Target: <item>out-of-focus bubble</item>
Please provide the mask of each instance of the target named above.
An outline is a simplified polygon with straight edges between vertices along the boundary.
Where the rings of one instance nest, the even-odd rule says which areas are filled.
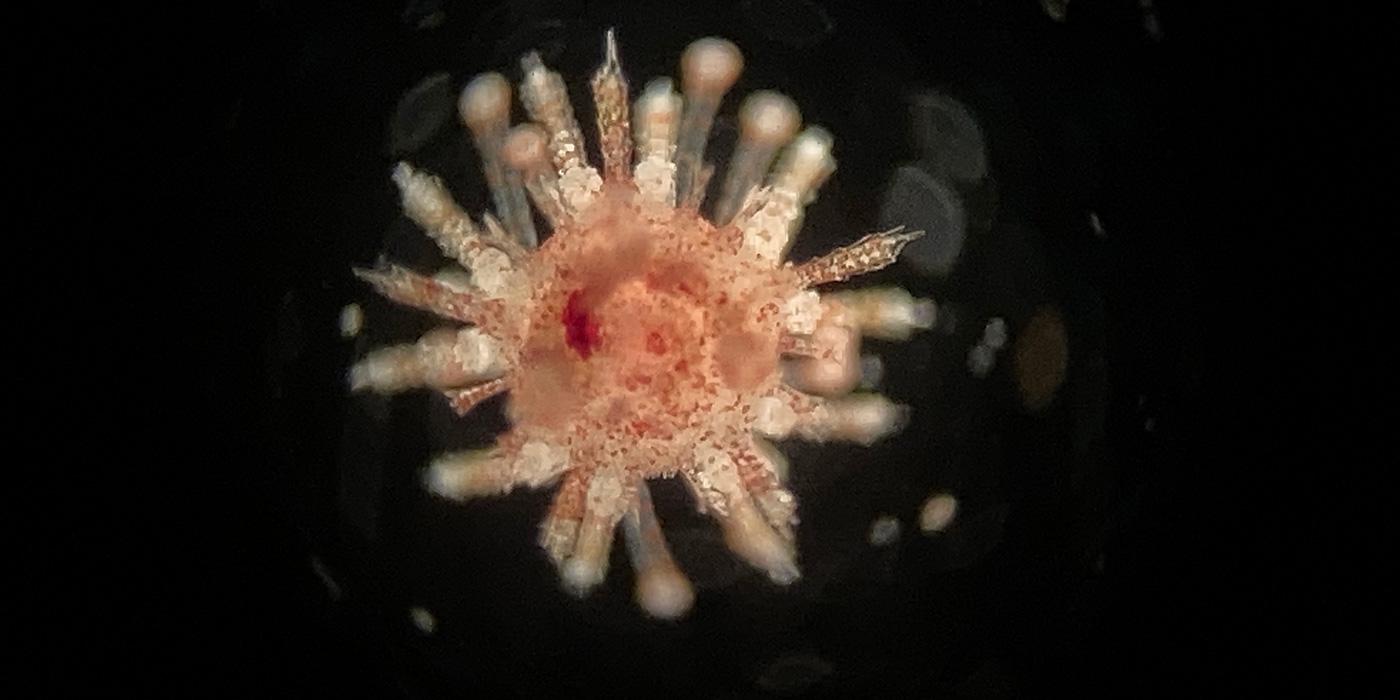
[[[926,231],[924,236],[912,242],[904,249],[902,258],[922,271],[942,276],[951,272],[962,250],[966,236],[966,217],[960,196],[949,186],[915,166],[906,165],[898,168],[886,189],[879,213],[880,228],[889,228],[902,225],[909,229]]]
[[[1041,0],[1041,5],[1046,14],[1052,19],[1058,22],[1064,22],[1067,17],[1068,7],[1071,0]]]
[[[333,601],[339,601],[343,596],[343,589],[333,576],[328,568],[320,558],[313,555],[310,559],[310,566],[313,571],[326,589],[328,597]]]
[[[768,663],[758,675],[757,684],[760,689],[769,693],[785,696],[798,695],[808,690],[832,673],[833,669],[831,665],[820,657],[808,652],[797,652],[783,655]]]
[[[932,534],[944,531],[952,522],[956,516],[958,508],[958,503],[956,498],[950,494],[938,492],[931,495],[923,504],[919,516],[920,529],[926,534]]]
[[[342,337],[347,338],[352,338],[358,336],[363,327],[364,316],[361,307],[355,303],[351,303],[342,308],[339,317],[339,327]]]
[[[398,157],[411,153],[426,145],[451,118],[455,109],[455,100],[449,74],[437,73],[426,78],[409,90],[400,98],[390,122],[387,148],[391,156]]]
[[[1089,222],[1091,230],[1096,237],[1100,239],[1106,239],[1108,234],[1096,212],[1089,211]]]
[[[933,174],[962,183],[978,183],[987,175],[987,157],[982,131],[969,109],[956,99],[935,91],[917,93],[910,102],[910,122],[915,144],[921,155],[921,161]]]
[[[996,350],[984,344],[980,343],[970,348],[967,357],[967,366],[970,373],[979,379],[984,378],[995,368]]]
[[[768,39],[797,48],[805,48],[815,45],[831,34],[834,25],[827,13],[819,6],[807,0],[745,0],[742,5],[742,12],[751,25]]]
[[[1068,359],[1068,348],[1067,335],[1061,314],[1054,306],[1039,307],[1015,341],[1014,372],[1024,408],[1037,412],[1049,405],[1065,379]]]
[[[429,635],[433,634],[436,628],[436,620],[432,613],[424,608],[415,606],[409,612],[411,620],[417,629],[424,634]]]
[[[441,0],[409,0],[401,15],[401,20],[409,29],[422,30],[432,29],[442,25],[446,17]]]
[[[982,343],[994,349],[1000,349],[1004,346],[1008,338],[1006,323],[1001,317],[994,317],[988,321],[984,328],[982,339]]]
[[[1163,36],[1163,32],[1160,20],[1153,0],[1139,0],[1139,6],[1142,12],[1143,26],[1150,39],[1156,42],[1162,41]]]
[[[875,519],[872,523],[868,536],[868,541],[872,546],[881,547],[897,542],[901,532],[901,526],[898,520],[892,516],[885,515]]]

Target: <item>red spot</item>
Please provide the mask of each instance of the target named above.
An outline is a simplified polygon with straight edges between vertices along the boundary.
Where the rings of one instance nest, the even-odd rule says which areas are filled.
[[[646,346],[648,351],[656,355],[664,354],[667,350],[667,344],[665,339],[658,331],[652,331],[647,335]]]
[[[599,324],[582,306],[582,290],[576,290],[570,294],[561,319],[565,328],[565,339],[568,346],[578,353],[581,358],[587,359],[601,343]]]

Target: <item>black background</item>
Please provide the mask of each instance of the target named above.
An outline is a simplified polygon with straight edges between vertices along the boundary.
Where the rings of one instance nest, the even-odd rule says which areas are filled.
[[[753,3],[668,4],[644,12],[615,3],[508,3],[503,7],[418,3],[364,11],[327,4],[268,2],[166,17],[151,46],[173,57],[145,98],[151,118],[194,128],[151,137],[180,156],[153,176],[161,194],[141,200],[173,221],[163,285],[128,308],[148,343],[190,326],[144,359],[181,378],[172,392],[110,421],[152,465],[153,480],[103,472],[121,488],[80,502],[84,522],[61,541],[98,553],[57,589],[73,610],[43,636],[89,664],[45,663],[48,680],[202,695],[431,697],[481,692],[745,696],[774,691],[764,664],[791,650],[818,655],[832,669],[807,692],[1016,697],[1062,692],[1158,694],[1276,688],[1323,690],[1344,619],[1336,595],[1358,574],[1350,556],[1321,535],[1320,501],[1343,499],[1358,487],[1315,489],[1324,466],[1364,459],[1348,430],[1321,421],[1349,392],[1275,358],[1277,353],[1369,345],[1374,328],[1309,309],[1347,307],[1352,290],[1319,283],[1312,240],[1333,228],[1309,208],[1288,205],[1331,173],[1309,167],[1286,189],[1270,190],[1279,169],[1329,150],[1326,140],[1277,123],[1278,113],[1326,101],[1329,80],[1315,69],[1311,44],[1292,45],[1249,16],[1158,2],[1163,39],[1149,39],[1136,2],[1072,3],[1067,23],[1052,22],[1035,2],[823,4],[834,31],[814,44],[781,33]],[[1004,524],[969,563],[918,538],[909,517],[926,491],[838,474],[815,491],[852,489],[853,502],[823,505],[816,531],[862,534],[871,511],[898,511],[906,529],[895,563],[861,560],[838,535],[830,561],[885,574],[842,578],[823,595],[773,592],[751,577],[703,598],[689,627],[648,626],[626,602],[630,580],[616,561],[606,591],[583,603],[561,602],[527,535],[540,499],[430,515],[451,522],[435,556],[356,541],[341,488],[354,413],[338,386],[352,350],[333,330],[340,305],[367,299],[345,272],[382,254],[403,254],[385,144],[398,96],[428,74],[445,70],[456,83],[481,70],[509,70],[519,51],[560,40],[562,64],[590,67],[602,28],[617,26],[631,77],[669,73],[684,42],[709,33],[736,39],[764,86],[787,90],[837,132],[841,171],[821,201],[841,227],[869,225],[882,176],[905,160],[897,97],[907,85],[939,86],[969,103],[984,121],[1003,226],[1034,242],[1047,296],[1064,305],[1071,324],[1101,332],[1102,442],[1090,462],[1067,453],[1083,414],[1064,401],[1042,419],[1002,408],[1011,393],[944,391],[950,416],[962,399],[988,404],[966,421],[961,467],[934,470],[949,485],[975,483],[989,434],[999,472],[982,494]],[[404,542],[425,505],[397,500],[430,446],[428,404],[394,409],[394,454],[368,504]],[[904,269],[889,278],[934,294],[959,291],[971,310],[1000,310],[978,292],[979,273],[1019,275],[971,237],[961,281],[921,281]],[[925,381],[960,363],[963,345],[941,339],[886,358]],[[426,640],[409,626],[404,608],[429,590],[445,601],[459,588],[480,597],[439,614],[440,634]],[[518,590],[461,582],[476,572],[434,566],[468,566],[456,543],[520,581]],[[905,442],[870,457],[908,470],[920,443]],[[492,595],[514,600],[533,617],[497,620]],[[1110,236],[1095,240],[1086,224],[1091,209],[1105,221]],[[310,565],[313,557],[338,581],[339,601]],[[1083,472],[1097,485],[1088,496],[1064,486]],[[928,367],[897,358],[954,349]],[[813,253],[848,233],[813,236]],[[562,27],[531,34],[541,18],[560,19]],[[732,633],[747,622],[780,632]],[[1017,471],[1028,462],[1048,462],[1050,472]],[[89,72],[112,78],[120,69],[98,63]],[[1289,21],[1310,36],[1309,17]],[[438,8],[442,24],[420,26]],[[485,622],[516,629],[498,636]]]

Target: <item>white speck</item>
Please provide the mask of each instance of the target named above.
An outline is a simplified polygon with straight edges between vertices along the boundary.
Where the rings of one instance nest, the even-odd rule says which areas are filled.
[[[925,534],[937,533],[945,530],[955,517],[958,509],[958,502],[954,496],[944,493],[933,493],[924,503],[921,509],[919,518],[920,528]]]
[[[1101,239],[1107,239],[1107,233],[1099,217],[1096,212],[1090,211],[1089,214],[1089,222],[1091,229],[1095,236]]]
[[[970,349],[967,358],[968,369],[976,378],[984,378],[993,368],[995,364],[995,350],[985,345],[979,344]]]
[[[351,303],[342,308],[339,317],[339,327],[342,337],[347,338],[352,338],[357,336],[360,332],[363,326],[363,312],[359,304]]]
[[[982,343],[997,351],[1005,346],[1008,336],[1006,323],[1001,317],[994,317],[988,321],[984,328]]]
[[[901,532],[901,526],[898,520],[892,516],[884,515],[873,520],[869,533],[868,540],[872,546],[881,547],[897,542]]]
[[[409,613],[411,619],[414,625],[424,634],[430,635],[433,634],[436,628],[436,619],[427,609],[418,606],[410,608]]]

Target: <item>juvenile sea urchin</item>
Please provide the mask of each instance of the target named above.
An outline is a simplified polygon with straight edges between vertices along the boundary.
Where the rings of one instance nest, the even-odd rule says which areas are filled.
[[[630,109],[614,36],[607,33],[605,61],[592,79],[603,165],[601,172],[589,164],[563,81],[533,54],[523,58],[522,101],[533,123],[510,128],[510,85],[499,73],[479,75],[464,88],[458,107],[482,157],[496,213],[478,226],[455,203],[441,181],[401,162],[394,172],[405,212],[470,273],[470,284],[426,277],[397,266],[355,273],[390,299],[466,325],[429,332],[416,343],[373,350],[350,369],[352,388],[389,393],[422,386],[442,391],[459,416],[494,394],[509,392],[506,412],[512,427],[489,449],[442,454],[427,469],[426,484],[435,493],[453,500],[558,484],[538,539],[569,589],[581,596],[604,580],[613,534],[620,522],[637,575],[637,601],[654,617],[680,617],[694,601],[691,585],[671,557],[653,511],[646,479],[681,475],[700,509],[718,520],[730,550],[781,585],[799,578],[794,541],[796,499],[783,485],[788,468],[766,438],[838,439],[869,443],[901,427],[905,409],[876,394],[851,394],[860,380],[860,335],[899,339],[932,324],[935,305],[894,287],[819,295],[812,288],[886,267],[918,232],[877,232],[824,256],[795,265],[782,262],[808,202],[834,167],[829,134],[818,127],[799,131],[799,112],[788,98],[766,90],[749,96],[739,109],[740,137],[710,221],[698,212],[713,168],[702,161],[709,130],[721,99],[742,71],[742,55],[732,43],[711,37],[691,43],[681,58],[683,100],[665,78],[650,82]],[[527,194],[553,232],[538,245]]]

